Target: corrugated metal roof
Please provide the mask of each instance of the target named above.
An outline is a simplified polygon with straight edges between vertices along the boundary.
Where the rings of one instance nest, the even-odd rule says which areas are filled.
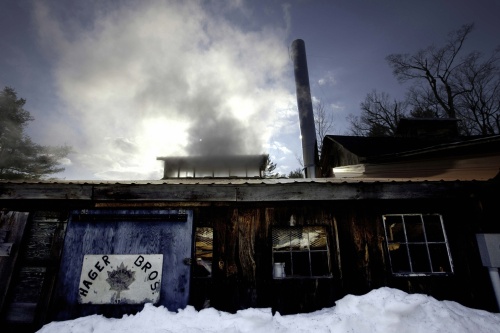
[[[0,180],[0,184],[57,184],[61,185],[65,184],[84,185],[109,185],[118,184],[129,185],[133,184],[142,185],[159,185],[163,184],[182,185],[241,185],[263,184],[268,185],[311,183],[326,184],[332,184],[381,183],[408,183],[431,182],[445,182],[486,181],[483,179],[469,179],[465,180],[457,179],[416,178],[379,178],[358,177],[354,178],[312,178],[308,179],[292,178],[180,178],[160,180],[66,180],[50,180],[30,181]]]

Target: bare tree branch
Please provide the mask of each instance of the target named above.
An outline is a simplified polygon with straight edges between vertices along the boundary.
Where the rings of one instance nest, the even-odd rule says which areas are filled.
[[[389,95],[383,92],[379,93],[374,90],[373,92],[369,93],[361,104],[361,114],[359,117],[353,116],[348,117],[351,127],[350,129],[352,134],[360,136],[394,136],[400,119],[407,115],[407,103],[395,100],[391,102]]]
[[[413,81],[425,81],[433,94],[436,102],[445,112],[449,118],[456,118],[456,114],[455,97],[466,93],[454,84],[454,79],[455,73],[460,71],[464,62],[457,59],[465,41],[473,29],[473,24],[468,24],[449,34],[448,40],[444,47],[438,48],[431,46],[419,51],[415,55],[411,56],[404,54],[394,54],[390,55],[386,58],[393,71],[393,73],[400,82]]]
[[[326,135],[333,132],[334,126],[333,114],[326,109],[324,103],[321,101],[317,101],[314,105],[314,117],[316,133],[317,142],[318,146],[319,154],[321,154],[323,140]]]
[[[464,45],[474,28],[473,24],[466,24],[459,29],[450,33],[444,46],[439,48],[432,45],[419,51],[412,55],[404,54],[391,54],[386,58],[399,82],[405,82],[409,81],[413,83],[408,92],[407,100],[414,110],[412,116],[431,115],[438,117],[447,117],[460,119],[462,133],[467,135],[478,134],[486,135],[500,133],[500,92],[499,47],[486,61],[480,52],[472,52],[462,56]]]

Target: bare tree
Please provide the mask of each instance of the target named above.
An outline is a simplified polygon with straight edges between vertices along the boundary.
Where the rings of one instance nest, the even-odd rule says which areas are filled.
[[[333,132],[334,126],[333,114],[326,108],[323,102],[320,100],[314,104],[314,117],[316,134],[318,150],[320,155],[321,153],[323,140],[326,135]]]
[[[457,115],[462,121],[463,128],[466,134],[480,134],[484,135],[500,133],[500,70],[497,64],[499,59],[496,53],[485,61],[481,61],[481,53],[475,52],[469,55],[465,60],[459,76],[457,76],[457,85],[465,92],[457,102]]]
[[[419,82],[424,80],[425,84],[419,87],[424,90],[426,96],[433,96],[435,101],[450,118],[455,118],[456,114],[455,97],[466,92],[455,85],[455,80],[456,72],[460,71],[462,63],[458,56],[466,39],[473,29],[473,24],[463,26],[458,30],[450,33],[447,43],[442,48],[437,48],[433,45],[419,51],[415,54],[411,55],[407,54],[391,54],[386,58],[389,64],[393,68],[393,73],[400,82],[405,82],[411,80]]]
[[[347,118],[350,122],[350,129],[352,134],[360,136],[394,136],[400,119],[407,115],[407,103],[395,100],[391,100],[388,94],[383,92],[379,93],[374,90],[366,96],[365,100],[360,105],[361,109],[361,113],[360,117],[351,115]]]
[[[415,110],[425,110],[427,114],[432,114],[439,117],[459,118],[461,122],[464,134],[490,134],[499,133],[500,93],[500,78],[498,64],[499,58],[496,51],[490,58],[483,60],[482,54],[476,51],[462,56],[465,42],[473,30],[473,24],[467,24],[449,34],[448,39],[443,47],[430,46],[411,55],[407,54],[391,54],[386,58],[399,82],[411,81],[413,84],[409,91],[408,101]]]

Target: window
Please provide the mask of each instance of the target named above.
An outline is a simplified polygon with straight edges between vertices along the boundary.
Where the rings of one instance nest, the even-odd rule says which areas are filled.
[[[213,244],[213,228],[207,227],[197,227],[195,233],[195,263],[193,273],[195,277],[210,277],[212,273]]]
[[[446,274],[453,273],[453,266],[448,243],[443,223],[442,216],[438,214],[389,214],[383,216],[383,220],[391,268],[394,275],[409,276]]]
[[[317,226],[308,226],[304,227],[277,227],[272,229],[273,274],[274,278],[294,277],[320,277],[331,276],[330,262],[327,235],[325,227]]]

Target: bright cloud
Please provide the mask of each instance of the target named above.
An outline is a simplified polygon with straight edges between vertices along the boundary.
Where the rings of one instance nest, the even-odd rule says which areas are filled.
[[[281,152],[283,154],[292,154],[292,151],[288,148],[282,143],[277,141],[273,141],[271,144],[267,144],[266,147],[269,149]]]
[[[158,0],[124,5],[96,12],[93,21],[81,26],[71,25],[51,15],[51,8],[39,3],[37,7],[37,20],[42,44],[56,51],[54,73],[59,95],[64,104],[71,124],[56,124],[55,127],[78,126],[78,136],[67,140],[79,154],[72,159],[98,176],[114,179],[158,177],[157,156],[194,154],[246,154],[263,153],[264,145],[280,127],[275,122],[281,116],[272,109],[281,102],[286,103],[293,97],[284,87],[285,75],[290,71],[286,45],[282,45],[286,29],[245,30],[233,24],[222,14],[212,8],[202,6],[201,2],[167,1]],[[233,1],[228,10],[244,11],[241,1]],[[54,132],[71,134],[67,129],[54,128]]]
[[[328,85],[332,86],[336,84],[337,82],[335,79],[333,72],[329,71],[327,71],[324,76],[319,79],[318,80],[318,84],[321,86]]]
[[[331,103],[330,102],[329,107],[333,112],[334,113],[341,113],[345,111],[345,106],[342,105],[338,103]]]

